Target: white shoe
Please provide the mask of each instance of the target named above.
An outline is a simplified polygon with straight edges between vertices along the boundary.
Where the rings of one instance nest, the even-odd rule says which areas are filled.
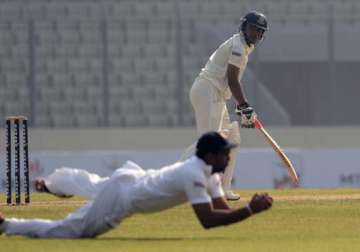
[[[240,199],[240,195],[233,192],[234,191],[228,190],[230,191],[226,191],[225,194],[226,199],[230,201],[235,201]]]

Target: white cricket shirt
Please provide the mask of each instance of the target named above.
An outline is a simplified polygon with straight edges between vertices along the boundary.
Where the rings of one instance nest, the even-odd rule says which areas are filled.
[[[238,79],[241,80],[247,64],[248,60],[248,55],[253,51],[254,47],[253,45],[249,46],[247,44],[242,33],[237,33],[220,45],[217,49],[210,57],[204,68],[200,72],[199,76],[210,81],[214,85],[222,92],[224,93],[227,98],[231,98],[231,92],[228,85],[227,74],[227,69],[229,64],[235,65],[240,69]]]
[[[221,184],[221,179],[219,174],[211,174],[212,168],[203,161],[195,156],[182,162],[178,162],[172,165],[164,167],[158,170],[150,170],[145,172],[147,174],[136,180],[130,191],[130,202],[133,212],[152,212],[166,209],[189,201],[191,204],[211,202],[211,198],[223,197],[224,193]]]

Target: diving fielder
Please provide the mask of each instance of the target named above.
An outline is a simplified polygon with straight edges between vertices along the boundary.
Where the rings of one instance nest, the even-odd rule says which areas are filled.
[[[229,140],[240,145],[240,136],[239,127],[237,121],[231,123],[225,101],[233,96],[237,104],[235,112],[241,117],[241,127],[253,128],[256,114],[246,98],[240,81],[245,70],[248,60],[248,55],[253,51],[255,47],[263,38],[264,34],[268,29],[268,25],[266,17],[261,13],[254,11],[245,15],[239,28],[239,32],[234,35],[218,47],[216,51],[211,55],[207,63],[193,83],[190,93],[190,100],[195,113],[197,132],[200,135],[209,130],[223,132]],[[237,200],[241,197],[231,191],[231,182],[236,163],[236,149],[231,151],[231,160],[227,168],[223,177],[223,185],[227,200]],[[193,146],[190,146],[185,152],[182,159],[186,158],[192,151]]]
[[[229,142],[216,132],[210,132],[203,135],[199,140],[196,146],[196,155],[187,160],[170,165],[157,170],[144,171],[141,167],[129,163],[123,167],[116,170],[110,178],[102,181],[95,177],[80,175],[74,172],[72,181],[79,180],[79,188],[82,180],[90,180],[88,184],[94,183],[94,187],[89,189],[90,193],[94,199],[81,208],[70,214],[65,219],[54,221],[50,220],[34,219],[29,220],[13,218],[6,218],[0,213],[0,232],[9,235],[21,235],[30,237],[75,238],[95,237],[108,231],[118,226],[124,218],[128,217],[135,213],[146,213],[159,211],[170,208],[189,201],[199,221],[205,229],[234,223],[244,220],[252,215],[268,209],[272,206],[273,200],[268,194],[255,194],[247,206],[237,209],[230,209],[225,199],[221,184],[221,180],[218,173],[223,172],[230,159],[229,153],[236,145]]]

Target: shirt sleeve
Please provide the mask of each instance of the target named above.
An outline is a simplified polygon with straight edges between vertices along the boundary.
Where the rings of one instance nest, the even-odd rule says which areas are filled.
[[[211,198],[207,190],[207,186],[205,177],[197,175],[198,174],[192,174],[192,177],[188,176],[185,180],[184,182],[185,186],[185,192],[190,203],[194,204],[205,203],[209,203],[211,202]]]
[[[234,38],[232,41],[232,45],[230,49],[230,54],[228,63],[236,66],[240,68],[241,66],[242,57],[243,53],[243,47],[239,39]]]
[[[222,186],[221,178],[219,174],[215,174],[210,177],[208,185],[208,190],[211,197],[211,198],[215,198],[224,197],[225,194],[224,193]]]

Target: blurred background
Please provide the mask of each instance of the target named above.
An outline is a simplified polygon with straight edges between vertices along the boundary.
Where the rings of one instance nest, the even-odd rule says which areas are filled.
[[[83,127],[192,127],[195,119],[188,98],[190,86],[212,52],[225,40],[237,31],[241,17],[251,10],[262,11],[269,18],[270,28],[265,39],[251,57],[244,81],[249,99],[265,122],[272,125],[319,126],[325,125],[338,126],[360,124],[360,118],[357,114],[358,80],[357,75],[360,59],[359,43],[360,39],[360,2],[355,0],[244,0],[240,1],[230,0],[219,1],[213,0],[150,0],[115,1],[83,0],[17,0],[0,2],[0,114],[2,118],[8,115],[22,114],[28,116],[32,127]]]
[[[191,85],[213,51],[224,41],[237,32],[241,17],[251,10],[263,12],[268,18],[270,29],[264,40],[250,57],[250,61],[243,80],[249,101],[274,137],[284,147],[300,148],[304,150],[350,148],[358,151],[342,158],[350,163],[339,162],[334,181],[340,182],[342,166],[352,167],[344,176],[353,179],[352,186],[360,186],[360,168],[356,157],[360,156],[360,131],[358,70],[360,66],[360,1],[352,0],[165,0],[21,0],[4,1],[0,2],[0,116],[3,123],[6,116],[22,114],[29,118],[30,130],[30,149],[36,151],[137,150],[174,149],[181,150],[196,140],[194,116],[188,97]],[[250,130],[242,130],[242,148],[268,148],[263,139]],[[298,167],[313,167],[305,164],[309,158],[295,151],[294,158]],[[324,174],[329,165],[335,163],[329,159],[326,165],[317,165],[318,174]],[[327,153],[322,158],[335,157],[334,153]],[[230,113],[234,107],[233,101],[229,101]],[[319,181],[309,184],[315,187]],[[0,142],[3,151],[3,137]]]

